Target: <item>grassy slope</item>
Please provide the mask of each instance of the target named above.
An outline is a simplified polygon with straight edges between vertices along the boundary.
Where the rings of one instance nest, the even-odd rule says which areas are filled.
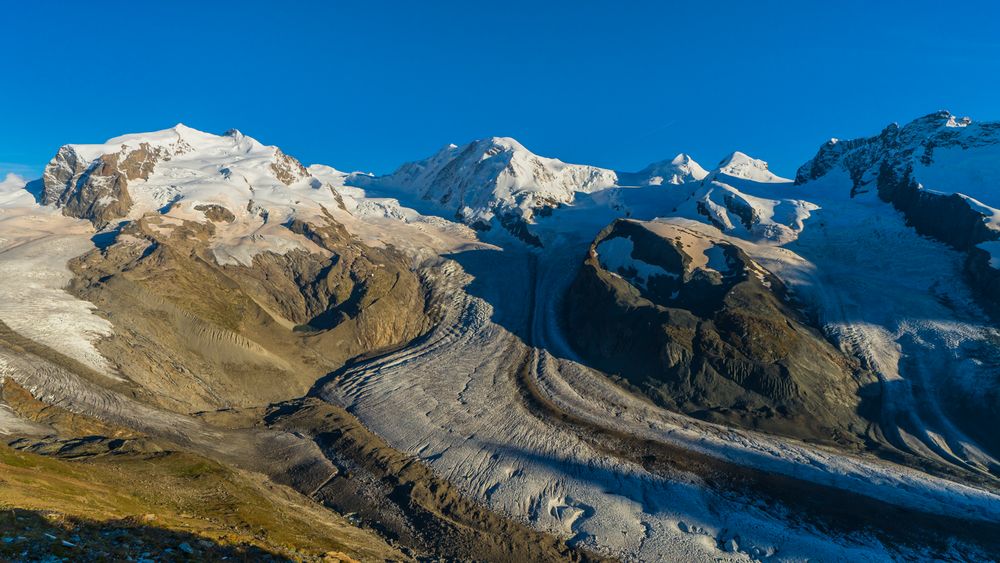
[[[161,555],[168,546],[179,556],[178,545],[185,541],[201,553],[201,559],[228,553],[259,559],[269,552],[279,558],[312,559],[333,552],[364,560],[403,559],[402,555],[369,531],[361,530],[290,489],[266,481],[263,477],[230,469],[209,460],[188,453],[127,454],[95,457],[73,462],[13,450],[0,445],[0,533],[4,538],[35,537],[49,549],[70,555],[94,557],[103,552],[114,554],[113,531],[127,529],[128,535],[147,539],[142,550]],[[25,542],[0,543],[0,557],[18,556],[24,548]],[[48,526],[59,540],[80,537],[76,546],[70,549],[44,536],[41,531]]]

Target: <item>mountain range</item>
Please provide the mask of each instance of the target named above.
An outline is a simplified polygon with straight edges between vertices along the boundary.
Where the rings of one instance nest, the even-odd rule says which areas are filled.
[[[0,499],[12,515],[0,552],[12,558],[124,559],[154,552],[164,559],[409,560],[991,560],[1000,548],[1000,198],[1000,125],[937,112],[866,138],[828,141],[789,180],[772,173],[767,162],[736,151],[709,169],[683,153],[629,173],[538,156],[512,138],[493,137],[451,146],[382,177],[309,164],[236,131],[213,135],[185,126],[60,147],[38,180],[9,175],[0,185]]]

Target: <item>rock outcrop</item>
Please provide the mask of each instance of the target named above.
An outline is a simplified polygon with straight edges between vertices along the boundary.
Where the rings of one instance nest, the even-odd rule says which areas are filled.
[[[132,199],[128,190],[129,181],[148,178],[160,160],[169,158],[168,154],[162,147],[153,147],[147,143],[142,143],[134,150],[123,145],[119,152],[103,154],[91,161],[85,160],[72,145],[63,146],[46,168],[43,177],[42,203],[61,206],[65,215],[91,220],[99,229],[125,216],[132,207]]]
[[[255,406],[304,395],[315,381],[342,366],[348,358],[397,346],[421,334],[428,326],[423,289],[412,260],[389,244],[367,245],[347,230],[342,221],[353,220],[336,188],[329,184],[338,174],[330,168],[322,180],[313,176],[297,159],[233,130],[219,137],[179,125],[163,131],[123,136],[98,145],[65,145],[44,170],[42,202],[59,207],[65,215],[85,219],[101,230],[99,247],[69,264],[75,275],[69,291],[96,306],[96,314],[111,320],[115,332],[97,345],[116,371],[152,403],[180,412]]]
[[[607,373],[616,374],[663,405],[691,415],[821,441],[850,442],[865,431],[866,424],[859,415],[861,387],[869,380],[856,364],[831,346],[787,300],[782,282],[752,260],[739,246],[700,230],[676,225],[618,220],[598,235],[566,297],[566,327],[575,348],[582,356]]]
[[[835,173],[846,173],[852,181],[851,197],[875,190],[880,199],[893,205],[916,231],[969,253],[966,270],[969,282],[984,308],[995,313],[1000,309],[1000,289],[995,280],[1000,274],[976,248],[979,244],[1000,239],[1000,211],[1000,185],[993,184],[990,179],[996,177],[997,153],[1000,148],[1000,122],[973,123],[970,118],[957,118],[944,110],[917,119],[903,126],[891,124],[876,136],[845,141],[832,139],[821,147],[815,157],[798,169],[796,184],[814,181]]]
[[[961,249],[966,250],[979,243],[1000,237],[1000,232],[991,226],[983,209],[971,202],[969,196],[956,192],[949,193],[933,185],[924,185],[919,179],[919,168],[934,164],[934,151],[949,148],[968,150],[1000,144],[1000,124],[979,124],[971,130],[972,122],[967,118],[957,119],[947,112],[938,112],[918,119],[902,127],[892,123],[877,136],[847,141],[832,140],[822,146],[814,158],[799,168],[796,177],[797,185],[818,179],[838,169],[847,173],[853,182],[852,197],[875,188],[879,197],[903,212],[910,224],[919,232]]]
[[[296,159],[284,153],[280,149],[276,149],[274,161],[270,166],[277,179],[286,185],[291,185],[296,182],[307,178],[309,174],[306,168]]]

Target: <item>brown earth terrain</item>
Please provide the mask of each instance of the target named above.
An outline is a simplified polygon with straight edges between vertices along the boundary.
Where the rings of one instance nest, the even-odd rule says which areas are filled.
[[[755,263],[737,246],[678,228],[666,235],[635,221],[618,220],[599,234],[567,294],[565,326],[575,349],[594,366],[621,379],[661,405],[706,420],[739,425],[808,440],[845,445],[861,442],[870,424],[859,414],[865,384],[875,380],[861,371],[856,362],[836,350],[787,300],[782,282]],[[632,257],[663,269],[668,275],[654,277],[645,285],[629,283],[630,272],[609,271],[601,263],[597,248],[604,242],[623,237],[633,243]],[[721,273],[700,264],[705,248],[717,247],[728,264]]]

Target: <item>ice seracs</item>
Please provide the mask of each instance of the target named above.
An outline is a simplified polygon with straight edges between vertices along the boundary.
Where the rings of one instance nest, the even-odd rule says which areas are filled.
[[[736,234],[758,241],[784,243],[794,239],[816,206],[788,190],[792,181],[776,175],[770,171],[765,161],[753,158],[742,152],[736,151],[724,159],[717,168],[707,172],[683,154],[673,160],[687,166],[695,176],[678,186],[687,193],[669,214],[699,220],[706,220],[726,234]],[[636,216],[642,216],[641,210],[636,210]]]

